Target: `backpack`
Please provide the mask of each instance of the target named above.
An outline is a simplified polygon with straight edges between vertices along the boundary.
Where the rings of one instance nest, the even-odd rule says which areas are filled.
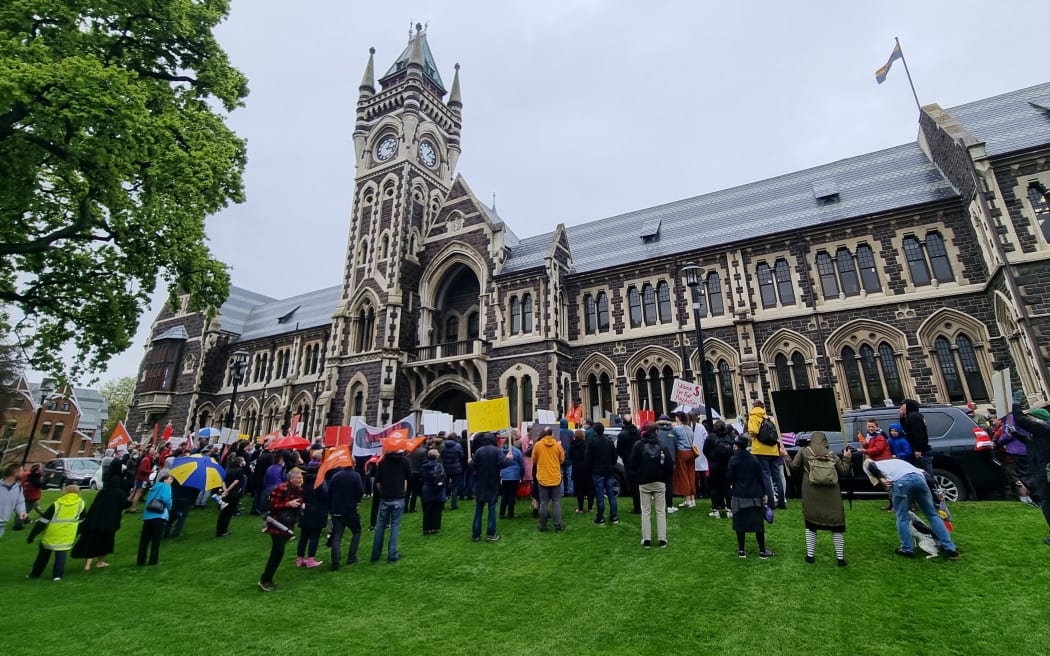
[[[728,462],[733,453],[733,442],[726,436],[719,437],[717,435],[714,443],[713,454],[717,460],[724,462]]]
[[[445,474],[444,469],[439,462],[434,461],[433,465],[424,467],[422,472],[423,478],[423,482],[429,487],[434,489],[443,487],[445,482]]]
[[[757,440],[762,444],[769,446],[775,446],[778,442],[779,438],[779,434],[775,426],[771,420],[767,418],[763,418],[758,431]]]
[[[659,481],[664,479],[665,475],[665,467],[666,453],[658,442],[651,442],[643,440],[641,446],[641,464],[639,473],[642,480],[653,481]]]
[[[808,480],[811,485],[822,487],[834,486],[838,484],[839,479],[834,459],[830,453],[817,457],[810,447],[806,447],[810,457],[808,459],[809,467]]]

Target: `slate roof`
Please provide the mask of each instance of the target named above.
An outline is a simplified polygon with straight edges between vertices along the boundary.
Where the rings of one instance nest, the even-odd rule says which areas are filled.
[[[188,340],[189,336],[187,331],[183,325],[180,324],[153,338],[152,342],[171,339],[182,340]]]
[[[245,323],[248,319],[252,309],[261,304],[276,302],[276,299],[232,285],[228,299],[220,308],[221,331],[237,334],[243,334],[245,327]]]
[[[283,299],[267,299],[255,305],[242,323],[243,327],[239,334],[239,341],[247,341],[269,336],[330,324],[332,320],[332,316],[341,297],[342,287],[338,285]]]
[[[422,39],[423,69],[424,75],[444,91],[445,87],[442,81],[435,61],[427,40],[425,32],[420,32],[416,38]],[[391,76],[404,71],[407,67],[409,57],[412,44],[411,39],[410,42],[383,76],[380,80],[381,83]]]
[[[794,231],[827,222],[869,215],[904,207],[950,199],[959,195],[914,142],[789,174],[566,228],[575,272],[593,271],[699,248],[719,246],[764,235]],[[551,232],[520,240],[502,269],[503,274],[541,266],[555,233]],[[838,196],[830,202],[822,201],[815,191],[833,184]],[[643,241],[642,234],[658,225],[657,238]]]
[[[988,156],[997,156],[1050,144],[1050,82],[957,106],[945,111],[979,140],[985,142]]]

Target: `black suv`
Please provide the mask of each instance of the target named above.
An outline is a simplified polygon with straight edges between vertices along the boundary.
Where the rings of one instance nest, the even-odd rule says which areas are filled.
[[[951,406],[927,406],[920,409],[925,418],[933,457],[933,473],[949,501],[962,501],[973,498],[984,498],[1001,495],[1005,482],[1003,468],[991,449],[977,450],[976,432],[984,431],[962,410]],[[874,418],[888,436],[890,423],[901,423],[898,408],[875,408],[867,410],[847,411],[843,417],[843,429],[848,438],[847,444],[854,449],[851,485],[855,493],[885,495],[885,490],[872,484],[862,470],[863,455],[859,450],[858,433],[865,434],[867,418]],[[826,431],[831,450],[841,454],[843,447],[843,433]],[[799,433],[797,437],[804,441],[808,433]],[[797,448],[789,448],[792,458]]]

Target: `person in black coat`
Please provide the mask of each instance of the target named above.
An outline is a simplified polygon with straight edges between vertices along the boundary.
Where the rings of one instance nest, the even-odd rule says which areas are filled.
[[[441,453],[442,464],[446,474],[449,478],[448,487],[450,498],[450,510],[458,509],[458,497],[463,494],[464,482],[464,469],[466,461],[464,448],[456,439],[448,439],[443,443]]]
[[[89,571],[93,560],[97,558],[96,568],[108,567],[105,557],[114,552],[115,534],[120,528],[123,511],[132,504],[120,485],[122,478],[122,464],[119,460],[113,459],[101,490],[97,494],[78,531],[79,538],[71,553],[72,558],[86,558],[84,571]]]
[[[920,411],[918,402],[908,398],[902,404],[900,410],[901,423],[908,440],[914,451],[912,464],[932,475],[933,467],[933,455],[930,450],[929,437],[924,416]]]
[[[576,513],[592,512],[594,503],[594,489],[591,471],[586,459],[586,436],[585,431],[578,429],[575,432],[566,457],[571,464],[571,474],[574,492],[578,506]],[[586,510],[584,508],[584,499],[588,502]]]
[[[495,446],[495,441],[491,436],[486,434],[478,440],[479,448],[471,455],[470,470],[474,474],[476,503],[472,529],[473,542],[481,541],[481,527],[484,508],[488,506],[487,541],[492,542],[498,541],[496,512],[500,489],[500,473],[503,456],[502,450]]]
[[[708,459],[709,469],[709,484],[712,509],[708,516],[720,518],[722,513],[729,513],[731,498],[730,487],[727,477],[728,465],[733,453],[733,443],[734,439],[723,420],[718,419],[713,422],[713,428],[704,441],[703,452]]]
[[[245,491],[248,477],[245,467],[245,460],[243,456],[235,456],[230,459],[231,465],[226,471],[220,502],[220,510],[216,525],[216,537],[225,537],[230,535],[229,527],[233,516],[237,511],[241,499]]]
[[[253,501],[251,511],[251,515],[260,515],[265,513],[268,500],[265,495],[264,480],[266,470],[273,464],[273,453],[266,450],[262,450],[257,457],[251,477],[251,481],[253,492]]]
[[[299,524],[301,533],[297,549],[296,567],[314,568],[323,565],[325,561],[319,561],[315,558],[319,544],[321,531],[328,525],[328,484],[322,480],[318,486],[317,475],[319,467],[319,461],[311,461],[304,478],[303,485],[303,509]]]
[[[633,422],[633,418],[629,411],[621,412],[622,420],[622,426],[616,441],[616,447],[617,453],[624,466],[627,480],[626,484],[633,501],[632,514],[641,514],[641,509],[638,482],[630,472],[629,464],[634,445],[641,437],[639,429]]]
[[[773,556],[773,552],[767,549],[765,538],[764,515],[768,499],[773,497],[769,478],[765,476],[757,459],[747,451],[748,439],[741,436],[734,439],[734,451],[727,468],[727,479],[732,487],[732,499],[733,527],[736,532],[738,545],[737,556],[746,559],[745,536],[748,532],[755,533],[760,551],[760,558],[764,560]]]
[[[328,482],[328,499],[332,522],[332,531],[329,543],[331,550],[331,570],[338,570],[340,566],[342,535],[348,527],[351,533],[351,540],[345,565],[351,565],[358,562],[357,554],[362,532],[362,526],[358,506],[364,495],[363,481],[359,473],[353,467],[345,467],[337,470]]]
[[[1050,528],[1050,412],[1043,408],[1035,409],[1026,414],[1022,413],[1019,398],[1015,397],[1012,409],[1012,415],[1017,426],[1029,432],[1032,436],[1022,439],[1020,433],[1014,434],[1027,444],[1031,476],[1027,482],[1030,489],[1034,490],[1040,497],[1040,506],[1046,522]],[[1050,535],[1043,540],[1044,544],[1050,545]]]

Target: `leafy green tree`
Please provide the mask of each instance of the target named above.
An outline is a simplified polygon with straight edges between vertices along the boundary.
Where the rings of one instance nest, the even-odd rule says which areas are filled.
[[[123,420],[127,415],[129,406],[133,399],[136,381],[135,376],[127,376],[104,382],[99,390],[101,395],[108,403],[108,419],[103,427],[101,436],[104,443],[112,433],[118,422]]]
[[[219,306],[229,293],[229,279],[225,265],[213,258],[205,243],[204,219],[233,202],[243,202],[242,172],[246,161],[245,143],[226,126],[226,114],[242,104],[248,92],[246,78],[231,66],[212,29],[229,15],[229,0],[5,0],[0,3],[0,304],[7,305],[15,322],[14,331],[35,369],[74,379],[89,370],[100,371],[111,356],[127,349],[159,278],[171,293],[189,293],[193,310]],[[72,344],[77,354],[72,363],[63,363],[62,348]]]

